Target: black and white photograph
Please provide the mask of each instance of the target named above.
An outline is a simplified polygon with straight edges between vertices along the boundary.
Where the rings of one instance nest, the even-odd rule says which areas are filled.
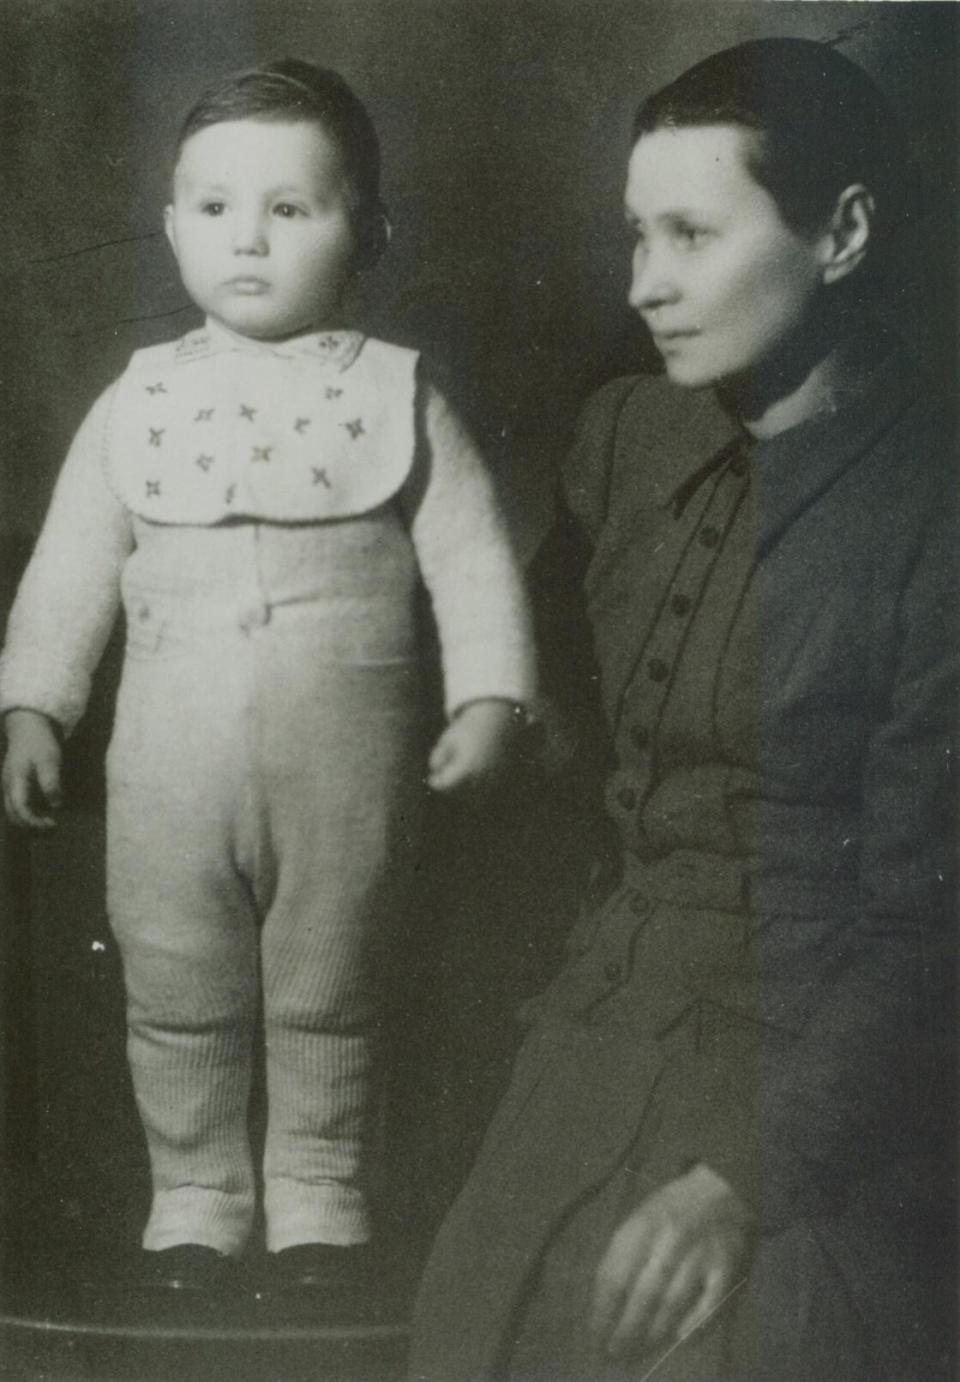
[[[960,464],[960,10],[954,0],[0,0],[0,1379],[41,1382],[958,1382],[960,1374],[957,867],[960,850]]]

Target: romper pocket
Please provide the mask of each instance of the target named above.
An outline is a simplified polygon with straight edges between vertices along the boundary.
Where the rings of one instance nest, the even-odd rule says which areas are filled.
[[[179,601],[172,604],[160,597],[146,593],[129,596],[125,603],[126,631],[126,658],[136,663],[181,658],[206,645],[216,626],[185,619]]]
[[[135,596],[126,607],[126,655],[133,660],[144,660],[158,656],[167,641],[166,635],[168,620],[153,600],[145,596]]]

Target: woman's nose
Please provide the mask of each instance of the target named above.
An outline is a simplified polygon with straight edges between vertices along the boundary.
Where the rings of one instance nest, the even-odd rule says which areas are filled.
[[[630,307],[639,312],[648,311],[677,299],[679,295],[679,285],[664,255],[658,251],[639,246],[633,256],[630,288],[627,296]]]

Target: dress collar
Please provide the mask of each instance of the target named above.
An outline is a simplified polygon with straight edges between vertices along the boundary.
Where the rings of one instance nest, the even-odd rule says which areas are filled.
[[[672,435],[670,481],[659,496],[663,506],[682,504],[713,471],[738,452],[748,457],[757,494],[771,528],[779,530],[797,511],[811,501],[878,438],[921,391],[920,377],[909,353],[897,337],[877,321],[866,324],[857,343],[861,358],[859,377],[847,395],[836,398],[834,408],[766,440],[755,439],[723,410],[712,391],[690,393],[665,384]]]
[[[812,503],[880,439],[920,395],[923,382],[909,352],[895,335],[874,322],[858,386],[838,402],[835,409],[766,440],[749,442],[760,545],[765,547],[804,509]]]
[[[262,341],[237,333],[208,317],[203,327],[182,339],[189,344],[187,349],[177,353],[190,355],[234,351],[257,355],[291,359],[312,358],[327,364],[341,372],[349,368],[360,352],[366,338],[362,332],[346,329],[307,332],[279,341]]]

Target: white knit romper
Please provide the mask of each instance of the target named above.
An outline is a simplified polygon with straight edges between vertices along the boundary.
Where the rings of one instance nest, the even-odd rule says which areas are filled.
[[[263,1176],[268,1248],[312,1241],[351,1243],[367,1239],[370,1126],[377,1110],[375,1045],[384,944],[407,895],[418,839],[424,760],[421,687],[414,610],[421,577],[429,587],[443,650],[447,710],[481,696],[530,699],[533,657],[520,579],[482,465],[438,468],[413,527],[401,504],[421,442],[415,353],[346,332],[309,337],[277,350],[208,328],[138,354],[75,442],[12,614],[0,677],[0,706],[32,705],[73,728],[113,615],[111,583],[122,588],[128,643],[108,760],[108,911],[125,967],[130,1069],[150,1155],[154,1196],[143,1244],[152,1250],[194,1241],[234,1254],[243,1247],[254,1217],[255,1179],[246,1119],[254,1036],[260,1004],[265,1025],[268,1115]],[[101,446],[99,477],[80,452]],[[97,590],[76,591],[98,561]],[[70,543],[85,561],[70,582]]]

